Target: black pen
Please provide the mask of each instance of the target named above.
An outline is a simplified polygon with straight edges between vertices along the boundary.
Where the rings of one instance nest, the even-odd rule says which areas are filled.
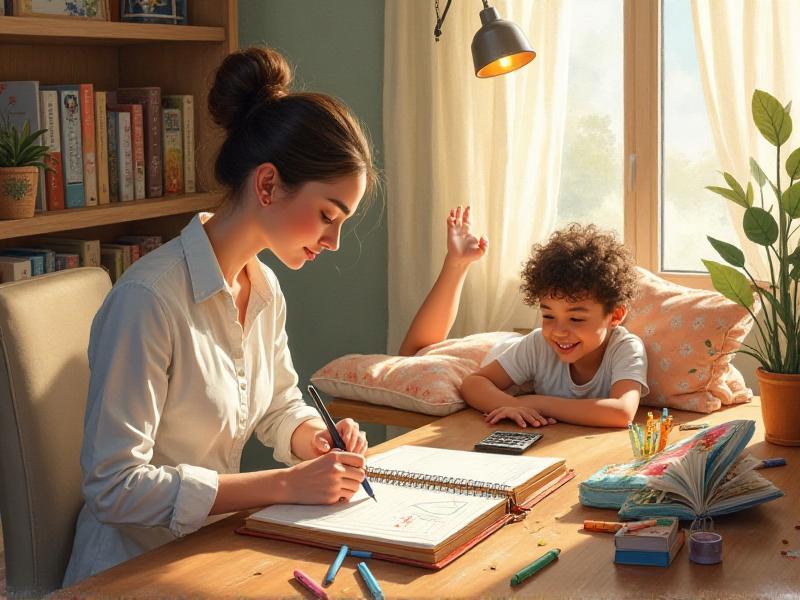
[[[308,391],[330,434],[336,448],[346,451],[346,445],[336,429],[335,423],[324,405],[320,396],[316,389],[313,385],[309,384],[307,387]],[[377,500],[366,476],[361,484],[368,495],[377,502]]]

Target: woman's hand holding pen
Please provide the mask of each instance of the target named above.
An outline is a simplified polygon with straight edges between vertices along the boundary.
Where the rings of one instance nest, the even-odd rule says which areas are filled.
[[[360,431],[359,424],[352,419],[347,418],[339,421],[336,425],[336,429],[346,446],[346,451],[362,455],[364,455],[367,449],[368,445],[365,433]],[[331,436],[326,428],[315,433],[312,439],[312,451],[314,455],[320,456],[329,452],[334,446]]]
[[[287,469],[288,481],[285,489],[289,497],[285,502],[300,504],[331,504],[340,501],[348,501],[359,488],[365,476],[365,458],[359,454],[335,450],[312,460],[305,461]]]

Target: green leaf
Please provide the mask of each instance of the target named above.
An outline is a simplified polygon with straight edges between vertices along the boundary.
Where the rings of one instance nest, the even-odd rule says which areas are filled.
[[[746,193],[745,200],[749,207],[753,207],[754,197],[754,193],[753,189],[752,182],[748,182],[747,190]]]
[[[750,207],[745,212],[743,219],[743,228],[747,238],[754,242],[763,246],[768,246],[774,243],[777,239],[779,231],[778,225],[773,216],[763,209],[756,207]]]
[[[791,253],[787,256],[787,260],[789,264],[796,267],[800,265],[800,245]]]
[[[708,240],[721,257],[728,263],[736,267],[744,267],[745,259],[742,251],[735,246],[707,235]]]
[[[745,208],[749,208],[744,198],[740,198],[735,192],[727,188],[720,187],[716,186],[707,186],[706,189],[716,193],[730,200],[736,204]]]
[[[752,99],[752,110],[754,122],[761,133],[769,142],[776,146],[781,145],[787,141],[792,132],[792,121],[788,113],[778,100],[771,95],[761,90],[755,90]]]
[[[750,157],[749,161],[750,163],[750,169],[752,177],[755,179],[759,187],[763,187],[767,181],[767,177],[763,170],[760,167],[753,157]]]
[[[786,112],[789,113],[790,113],[792,104],[792,101],[789,101],[785,107],[784,107]]]
[[[789,176],[792,181],[799,180],[800,178],[800,148],[796,148],[789,156],[786,161],[786,170]]]
[[[792,219],[800,217],[800,182],[798,182],[786,189],[781,198],[781,207]]]
[[[753,306],[754,300],[754,295],[745,276],[734,268],[714,261],[702,259],[711,277],[712,283],[715,289],[727,298],[745,307],[749,308]]]
[[[747,204],[744,190],[742,186],[730,173],[724,172],[723,175],[724,178],[733,192],[739,197],[742,202],[748,206],[751,204]]]

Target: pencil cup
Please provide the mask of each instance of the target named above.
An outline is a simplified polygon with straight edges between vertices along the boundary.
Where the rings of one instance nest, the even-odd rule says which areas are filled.
[[[628,427],[629,435],[632,451],[634,458],[639,459],[650,458],[665,448],[667,444],[669,435],[673,426],[673,417],[668,414],[667,408],[663,408],[660,418],[655,419],[652,412],[648,412],[648,417],[644,426],[634,423],[629,423]]]

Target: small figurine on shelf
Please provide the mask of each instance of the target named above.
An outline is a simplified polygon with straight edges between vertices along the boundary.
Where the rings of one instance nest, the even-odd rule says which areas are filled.
[[[120,20],[130,22],[187,25],[187,0],[120,0]]]

